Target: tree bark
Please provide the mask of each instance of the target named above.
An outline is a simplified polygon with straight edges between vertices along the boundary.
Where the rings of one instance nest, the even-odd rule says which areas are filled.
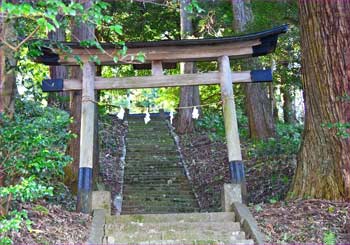
[[[48,98],[48,105],[57,107],[63,110],[68,111],[69,109],[69,104],[66,99],[67,98],[68,99],[69,94],[66,92],[57,92],[59,93],[50,92]],[[50,66],[50,77],[53,79],[60,79],[58,78],[64,79],[68,78],[68,71],[66,66]],[[65,41],[66,39],[65,31],[63,29],[59,29],[54,32],[50,32],[48,36],[51,41]],[[58,20],[59,22],[59,18],[58,16]]]
[[[350,139],[336,135],[337,129],[330,129],[324,124],[349,123],[350,119],[350,105],[348,100],[342,98],[350,93],[350,0],[299,0],[299,13],[301,28],[302,68],[302,80],[304,91],[306,118],[302,145],[298,157],[298,164],[290,195],[291,197],[312,198],[320,198],[334,200],[350,200]]]
[[[284,88],[283,90],[282,88],[283,98],[283,102],[284,100],[283,107],[283,113],[284,123],[293,124],[295,124],[297,121],[296,116],[296,112],[295,107],[293,103],[294,100],[294,96],[292,94],[291,88]]]
[[[0,48],[0,115],[5,114],[11,118],[14,116],[15,109],[14,104],[15,100],[16,82],[16,78],[14,69],[16,66],[17,62],[14,56],[14,51],[7,46],[3,44]],[[12,43],[17,40],[15,31],[13,26],[13,22],[9,21],[5,23],[5,20],[1,19],[0,21],[1,35],[7,42]]]
[[[180,88],[180,102],[179,107],[187,107],[200,104],[199,86],[184,86]],[[186,12],[186,8],[191,2],[191,0],[180,0],[180,7],[181,29],[181,39],[187,38],[193,34],[192,21],[187,11]],[[193,132],[194,130],[194,125],[192,117],[192,108],[186,109],[180,109],[179,111],[177,123],[177,132],[181,134]],[[195,67],[194,62],[187,62],[181,65],[181,73],[184,74],[190,73],[194,73]]]
[[[79,169],[80,141],[80,136],[81,114],[81,104],[82,98],[81,91],[74,91],[70,93],[70,106],[69,104],[71,118],[72,116],[74,120],[70,128],[71,132],[77,135],[76,138],[71,140],[68,146],[68,154],[73,157],[73,162],[65,168],[65,184],[75,193],[77,192],[78,174]],[[72,40],[75,41],[89,40],[94,39],[94,27],[85,23],[74,23],[72,34]],[[80,67],[73,67],[71,71],[71,78],[82,80],[82,73]],[[80,0],[81,3],[83,3],[85,9],[89,8],[92,4],[92,0]]]
[[[250,137],[254,139],[262,139],[274,136],[275,132],[275,126],[271,104],[267,94],[267,91],[262,84],[245,84],[244,87],[246,107],[246,111],[248,116],[248,121],[249,127]],[[232,0],[232,5],[234,17],[233,24],[234,30],[237,32],[244,32],[248,24],[253,18],[253,14],[250,5],[250,0]],[[249,63],[253,64],[257,62],[251,59]]]

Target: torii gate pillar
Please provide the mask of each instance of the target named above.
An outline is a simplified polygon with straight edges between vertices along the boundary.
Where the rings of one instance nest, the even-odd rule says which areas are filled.
[[[94,121],[96,106],[94,102],[95,98],[95,67],[94,63],[90,62],[86,62],[83,66],[82,71],[83,74],[82,79],[82,99],[81,120],[80,143],[80,155],[79,172],[78,185],[77,208],[77,212],[90,213],[91,211],[92,197],[93,173],[94,145],[95,119]]]
[[[218,59],[220,74],[221,95],[223,103],[223,112],[226,138],[227,144],[231,184],[225,184],[222,196],[222,204],[224,211],[231,211],[231,206],[232,202],[243,202],[246,198],[246,186],[244,168],[241,151],[235,106],[232,82],[232,75],[228,56],[223,56]]]

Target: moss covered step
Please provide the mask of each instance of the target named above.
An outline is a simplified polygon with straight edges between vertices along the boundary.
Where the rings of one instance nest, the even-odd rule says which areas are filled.
[[[152,161],[161,163],[164,162],[180,162],[180,157],[175,154],[170,155],[172,156],[162,155],[149,155],[145,153],[133,153],[131,154],[127,154],[126,159],[126,166],[128,163],[128,161],[137,161],[141,163],[143,162],[147,162]]]
[[[131,188],[125,187],[124,190],[125,191],[124,196],[133,195],[137,195],[141,193],[146,194],[152,196],[159,195],[157,196],[161,196],[168,195],[166,196],[177,195],[182,195],[184,196],[193,195],[192,191],[191,189],[183,190],[185,189],[180,190],[176,189],[160,189],[156,190],[151,188],[144,187],[136,188]],[[128,194],[128,193],[132,193],[133,194]]]
[[[162,245],[177,245],[182,244],[201,245],[230,245],[234,244],[237,245],[254,244],[254,241],[250,239],[248,240],[234,240],[230,239],[226,240],[220,239],[190,239],[164,240],[157,240],[147,239],[149,240],[144,240],[136,242],[126,243],[128,242],[126,242],[122,244],[131,245],[155,245],[153,244]],[[114,235],[109,237],[105,237],[104,240],[103,244],[115,244],[115,239]]]
[[[198,212],[200,211],[199,208],[179,207],[180,206],[174,207],[169,207],[165,206],[161,207],[154,206],[150,207],[144,207],[140,206],[142,207],[123,207],[122,212],[122,214],[146,214],[144,213],[151,214],[159,214],[178,213],[187,213]]]
[[[144,184],[150,183],[151,184],[162,184],[177,183],[186,182],[187,180],[186,176],[176,175],[178,176],[159,176],[155,177],[146,175],[140,175],[138,176],[133,176],[129,177],[129,176],[124,178],[125,182],[124,180],[125,183],[130,183],[141,182]]]
[[[175,167],[181,168],[181,161],[179,157],[175,157],[175,162],[174,159],[167,159],[166,156],[156,156],[152,159],[145,159],[141,160],[137,159],[133,159],[131,155],[130,157],[126,157],[127,163],[126,161],[126,166],[132,166],[136,165],[141,166],[155,166],[160,167],[164,166]]]
[[[145,146],[138,148],[131,147],[127,150],[128,156],[132,156],[135,154],[147,154],[155,156],[158,155],[164,156],[162,155],[169,156],[177,156],[176,148],[171,147],[155,148],[152,149],[152,148]]]
[[[175,167],[170,167],[156,168],[152,165],[148,167],[140,166],[142,168],[137,168],[138,165],[133,165],[136,167],[131,168],[127,168],[129,169],[124,172],[127,172],[127,177],[132,176],[132,177],[142,175],[156,176],[156,177],[160,175],[164,176],[164,175],[168,176],[172,176],[183,175],[185,174],[183,170],[179,169],[176,165]]]
[[[128,200],[148,200],[161,201],[167,199],[175,201],[180,200],[185,200],[194,199],[194,196],[190,194],[176,193],[169,193],[161,195],[157,194],[159,193],[151,195],[147,193],[136,193],[138,194],[130,195],[124,195],[123,198],[125,201]]]
[[[168,137],[161,137],[157,136],[153,137],[139,137],[141,136],[135,137],[135,135],[132,139],[131,137],[126,138],[127,145],[132,146],[130,145],[137,144],[169,144],[174,145],[174,140]]]
[[[163,215],[155,214],[147,214],[129,215],[107,216],[106,221],[107,224],[113,223],[117,224],[122,223],[129,223],[133,222],[146,223],[162,223],[195,222],[206,222],[204,223],[213,222],[231,222],[235,221],[235,216],[233,212],[217,212],[213,213],[189,213],[183,214],[183,213]]]
[[[106,235],[112,235],[118,233],[127,233],[135,235],[148,234],[152,231],[151,233],[162,233],[163,237],[162,239],[176,239],[176,233],[183,232],[182,239],[190,238],[193,239],[200,239],[204,237],[210,235],[210,237],[222,237],[234,235],[239,236],[235,238],[244,239],[244,233],[241,231],[239,222],[212,222],[208,223],[196,222],[186,222],[176,223],[172,222],[168,223],[164,222],[160,223],[144,223],[134,222],[128,223],[125,222],[117,224],[105,224],[105,231]],[[195,237],[199,235],[203,237]]]

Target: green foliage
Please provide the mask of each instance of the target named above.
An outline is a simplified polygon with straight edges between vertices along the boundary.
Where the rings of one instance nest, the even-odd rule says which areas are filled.
[[[28,219],[28,215],[26,211],[25,210],[19,211],[15,210],[10,212],[5,216],[0,217],[0,244],[3,245],[12,244],[12,240],[6,235],[11,231],[17,231],[21,229],[23,227],[25,227],[30,230],[32,222]]]
[[[35,181],[35,177],[31,175],[31,177],[25,179],[21,177],[20,183],[17,184],[4,187],[0,187],[0,199],[4,199],[11,195],[11,200],[17,200],[21,202],[33,201],[44,196],[51,195],[53,194],[53,188],[42,185]]]
[[[16,105],[17,113],[12,121],[6,118],[3,119],[3,123],[0,129],[0,144],[2,147],[0,153],[0,159],[6,172],[8,172],[6,181],[9,185],[15,183],[19,176],[26,178],[31,176],[35,176],[43,182],[48,184],[63,176],[63,167],[71,161],[71,158],[65,155],[66,143],[72,136],[66,129],[70,121],[68,114],[62,111],[52,108],[45,108],[33,102],[25,101],[27,102],[18,101]]]
[[[323,235],[323,243],[327,245],[332,245],[336,244],[336,234],[334,232],[330,231],[326,231]]]
[[[17,205],[12,204],[19,203],[32,202],[41,198],[53,195],[54,186],[62,179],[64,173],[63,168],[71,161],[71,157],[65,155],[67,141],[73,136],[67,130],[70,120],[67,113],[54,108],[45,108],[36,102],[26,101],[16,101],[16,113],[14,119],[10,120],[5,117],[1,118],[0,137],[0,161],[5,174],[5,186],[0,187],[0,244],[11,244],[12,242],[8,235],[9,231],[16,231],[24,227],[30,230],[30,221],[25,210],[16,210]]]
[[[266,140],[257,140],[249,142],[248,146],[248,150],[247,154],[251,157],[261,157],[269,155],[273,155],[286,154],[288,155],[297,153],[299,149],[301,140],[301,133],[303,129],[303,125],[296,125],[280,124],[280,123],[276,125],[277,137],[275,138],[270,138]]]

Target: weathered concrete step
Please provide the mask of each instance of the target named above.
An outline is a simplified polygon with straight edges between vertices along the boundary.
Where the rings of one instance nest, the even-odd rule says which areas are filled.
[[[167,147],[169,148],[149,148],[145,147],[143,148],[129,147],[128,149],[127,147],[127,152],[128,156],[134,157],[134,155],[140,154],[144,155],[145,154],[152,156],[174,156],[178,155],[178,151],[177,153],[175,146],[174,148]]]
[[[129,215],[107,216],[106,219],[106,223],[114,223],[118,224],[123,223],[137,222],[142,223],[162,223],[197,222],[201,222],[205,223],[212,222],[231,222],[235,221],[235,216],[233,212],[216,212],[212,213],[187,213],[169,214],[165,215],[153,214],[133,215]]]
[[[126,207],[122,209],[122,212],[127,211],[125,210],[136,209],[140,211],[136,213],[157,213],[156,210],[171,210],[171,212],[174,213],[172,210],[176,210],[178,211],[185,210],[189,210],[183,212],[195,212],[197,203],[193,200],[189,200],[185,202],[177,202],[169,200],[161,202],[153,201],[152,202],[142,201],[132,200],[134,201],[127,200],[123,200],[123,205]]]
[[[175,201],[180,200],[178,201],[193,200],[191,201],[195,200],[195,197],[194,196],[189,194],[183,195],[182,195],[178,193],[173,193],[161,195],[149,195],[145,193],[138,193],[134,194],[124,195],[123,198],[126,201],[130,200],[131,201],[135,200],[146,201],[150,200],[153,201],[159,201],[168,200]]]
[[[167,167],[159,168],[160,169],[152,167],[154,166],[144,167],[140,167],[136,165],[134,168],[129,168],[126,172],[128,177],[140,176],[140,175],[159,176],[169,176],[184,175],[184,170],[179,167],[175,168],[165,168]]]
[[[126,164],[129,165],[127,164],[134,165],[132,164],[143,166],[163,166],[167,166],[171,167],[173,166],[182,167],[180,158],[171,159],[167,160],[165,156],[164,159],[144,159],[146,160],[138,159],[132,159],[130,155],[130,159],[127,159]]]
[[[152,187],[151,188],[143,187],[136,188],[124,187],[124,195],[134,195],[137,193],[143,193],[146,195],[154,196],[173,195],[177,195],[175,194],[182,195],[193,195],[193,194],[192,190],[188,187],[187,189],[183,189],[181,190],[177,188],[171,188],[173,189],[166,188],[160,189],[156,189]]]
[[[124,190],[142,190],[147,191],[145,190],[153,191],[151,190],[158,191],[166,190],[173,191],[181,191],[186,190],[184,191],[191,190],[190,186],[186,183],[178,183],[170,182],[170,181],[166,183],[147,183],[147,185],[144,184],[146,183],[136,184],[125,184],[124,186]]]
[[[125,244],[146,245],[156,245],[154,244],[161,245],[189,245],[187,244],[196,245],[226,245],[239,244],[237,245],[243,244],[241,245],[248,244],[254,244],[254,240],[232,240],[230,239],[226,241],[221,239],[200,239],[196,240],[192,239],[188,240],[184,239],[170,240],[157,240],[147,239],[147,240],[129,243],[125,243]],[[115,241],[115,237],[105,237],[104,240],[104,244],[114,244],[119,241]],[[158,233],[157,236],[159,235]]]
[[[127,139],[132,140],[142,139],[142,137],[148,137],[144,139],[146,139],[150,141],[165,140],[169,141],[172,140],[170,134],[160,134],[157,132],[153,132],[148,134],[132,133],[127,133]]]
[[[170,148],[174,148],[176,149],[174,142],[164,143],[154,143],[150,144],[140,143],[139,141],[137,142],[131,143],[127,142],[127,147],[130,148],[151,148],[155,149]]]
[[[168,240],[177,239],[202,239],[226,237],[230,238],[234,235],[234,239],[245,239],[245,234],[241,231],[239,222],[216,222],[204,223],[200,222],[162,223],[145,223],[133,222],[131,223],[109,224],[105,225],[105,234],[108,236],[114,236],[118,237],[118,240],[125,240],[121,237],[126,236],[135,240],[133,241],[147,240],[141,238],[146,238],[148,234],[157,233],[162,235],[160,240],[164,239]],[[115,236],[118,234],[120,236]],[[181,236],[178,234],[181,233]]]
[[[175,155],[170,158],[170,156],[168,157],[164,155],[164,156],[159,155],[155,156],[150,156],[145,153],[145,157],[143,160],[141,154],[137,155],[131,154],[133,155],[127,155],[125,160],[127,165],[130,161],[131,165],[137,163],[135,164],[142,165],[157,165],[164,166],[168,165],[171,166],[174,164],[178,164],[176,165],[181,166],[181,161],[180,157],[176,156]]]
[[[141,174],[131,175],[129,172],[124,178],[124,180],[128,181],[127,180],[135,182],[136,181],[146,181],[144,182],[152,181],[156,181],[161,180],[159,181],[170,180],[174,180],[187,181],[187,179],[185,175],[180,173],[180,174],[176,172],[175,173],[169,172],[163,173],[165,174],[154,175],[156,174],[151,174],[149,175],[145,174]]]
[[[128,132],[139,132],[141,133],[147,131],[151,131],[164,132],[168,133],[169,131],[168,126],[167,128],[166,124],[160,124],[158,125],[129,125]]]
[[[164,145],[152,145],[154,144],[148,145],[143,144],[135,145],[131,145],[127,144],[127,151],[133,152],[138,151],[148,151],[151,153],[162,151],[175,151],[176,153],[177,149],[176,146],[174,144]]]
[[[123,207],[122,210],[122,214],[159,214],[178,213],[189,213],[198,212],[200,211],[199,208],[190,207],[192,208],[184,207],[158,207],[154,206],[156,207]]]
[[[209,245],[207,244],[214,245],[226,245],[239,244],[237,245],[244,244],[254,244],[254,240],[231,240],[227,241],[210,239],[206,240],[191,240],[179,239],[177,240],[152,240],[142,241],[135,243],[127,243],[125,244],[145,245],[155,245],[153,244],[162,245],[177,245],[181,244],[202,245]],[[108,243],[108,242],[107,237],[105,243],[107,244],[115,244],[115,239],[111,237],[109,238],[111,242],[112,243]]]
[[[172,138],[168,137],[154,137],[140,138],[140,136],[138,137],[134,137],[132,138],[128,137],[126,138],[126,142],[129,144],[149,144],[174,144],[174,142]]]
[[[149,179],[150,180],[129,179],[124,179],[124,184],[127,185],[133,186],[134,185],[145,185],[150,186],[159,185],[157,186],[164,185],[184,185],[182,186],[188,185],[187,180],[188,179],[181,178],[177,178],[173,177],[175,178],[165,179],[157,179],[153,180]]]

